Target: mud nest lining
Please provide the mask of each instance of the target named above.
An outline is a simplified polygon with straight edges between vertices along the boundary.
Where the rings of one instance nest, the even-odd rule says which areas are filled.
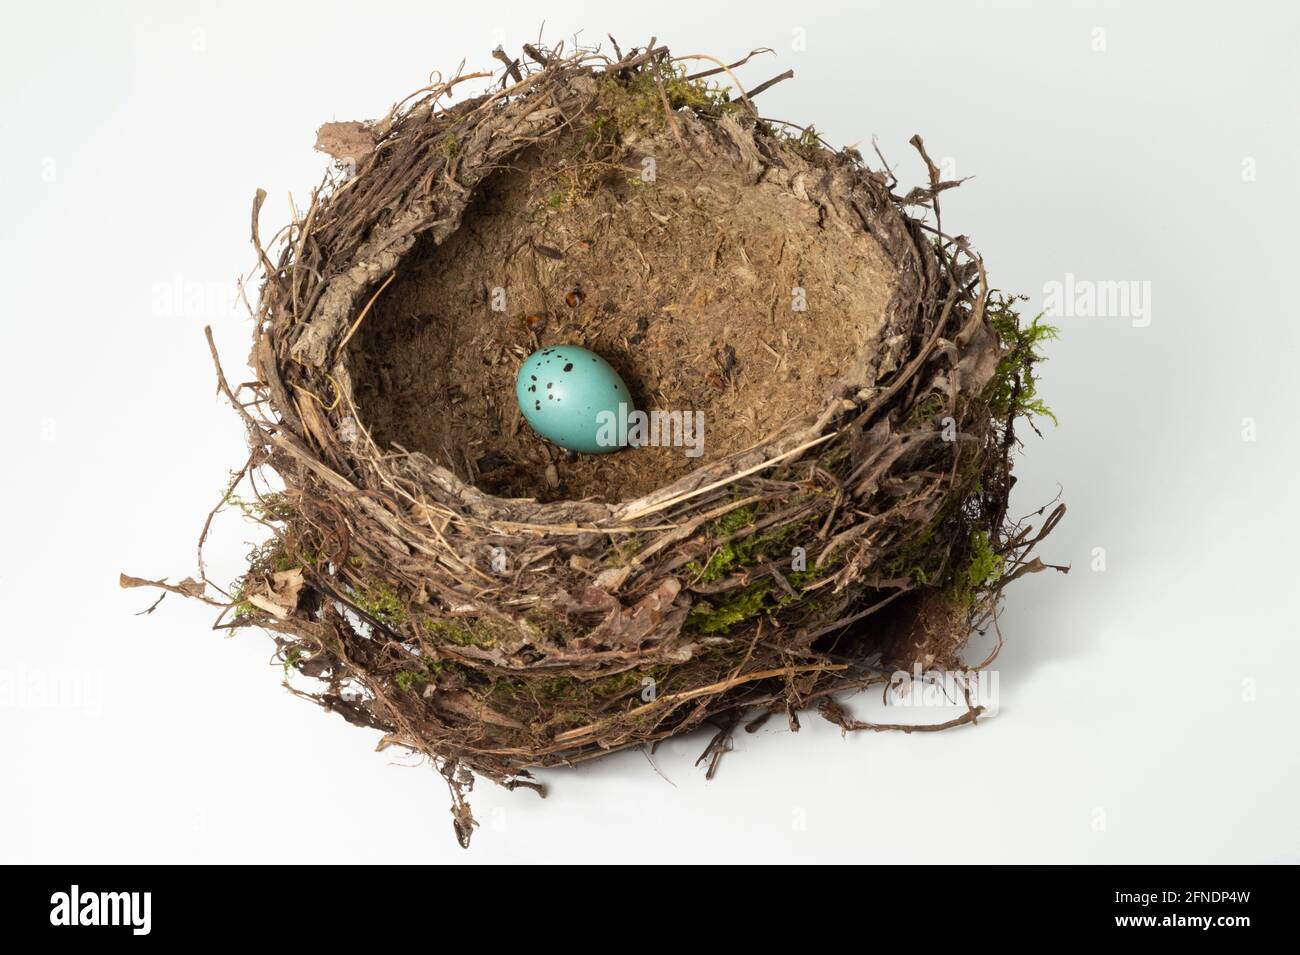
[[[626,54],[526,50],[487,93],[450,105],[463,76],[433,82],[376,122],[326,125],[319,144],[341,161],[273,251],[253,232],[264,269],[251,361],[257,381],[226,392],[248,426],[252,454],[225,496],[274,532],[227,599],[221,626],[269,629],[298,694],[431,760],[449,783],[456,834],[466,844],[475,824],[465,797],[475,775],[540,790],[529,769],[575,763],[712,724],[711,773],[734,727],[814,707],[845,729],[882,728],[851,719],[835,695],[886,681],[894,668],[958,669],[969,633],[993,620],[1005,584],[1044,565],[1028,552],[1062,515],[1059,506],[1035,529],[1007,519],[1016,423],[1039,411],[1033,368],[1047,328],[1018,318],[1015,301],[990,291],[981,259],[941,230],[938,196],[949,187],[914,137],[929,184],[898,196],[894,179],[806,131],[761,119],[751,101],[713,85],[731,71],[706,61],[698,74],[655,44]],[[521,360],[537,346],[581,343],[610,358],[643,406],[705,410],[705,457],[689,460],[679,448],[641,448],[600,456],[565,456],[522,424],[510,389]],[[284,488],[266,490],[268,469]]]
[[[643,129],[627,120],[616,144],[604,113],[590,115],[486,178],[463,214],[460,228],[440,244],[423,236],[402,262],[347,352],[357,406],[378,445],[422,452],[467,482],[495,495],[557,500],[593,497],[615,503],[648,493],[697,467],[753,446],[843,387],[869,378],[893,287],[894,265],[866,232],[822,228],[817,206],[773,181],[758,181],[736,158],[732,141],[711,136],[705,122],[687,113],[676,118],[692,145],[683,151],[668,129]],[[700,412],[706,425],[701,455],[687,456],[681,448],[651,447],[614,456],[567,456],[529,430],[515,404],[513,386],[520,359],[540,347],[567,344],[587,346],[611,362],[630,386],[637,408]]]

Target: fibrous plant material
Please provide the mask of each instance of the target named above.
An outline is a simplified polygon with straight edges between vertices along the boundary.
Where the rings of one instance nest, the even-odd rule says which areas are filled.
[[[891,728],[852,720],[835,696],[887,681],[893,669],[957,669],[969,634],[994,623],[1004,585],[1045,565],[1028,554],[1063,514],[1059,505],[1035,528],[1007,518],[1017,423],[1045,410],[1034,389],[1039,344],[1052,330],[1017,316],[1016,301],[990,290],[982,260],[941,228],[939,194],[951,187],[914,137],[929,183],[899,196],[891,174],[871,170],[854,149],[829,150],[815,133],[761,118],[750,95],[733,96],[713,84],[734,69],[651,44],[628,54],[528,49],[487,92],[451,106],[456,87],[485,73],[435,80],[374,123],[329,124],[319,143],[341,162],[273,249],[252,230],[264,270],[251,358],[256,381],[233,389],[218,367],[221,388],[246,422],[252,452],[218,507],[234,504],[241,481],[254,488],[244,509],[273,533],[225,601],[205,572],[170,589],[224,606],[220,627],[260,626],[274,634],[283,668],[319,682],[294,692],[431,760],[448,782],[457,837],[466,845],[475,825],[465,796],[475,775],[540,791],[529,770],[575,763],[711,725],[718,731],[705,754],[712,774],[734,728],[813,707],[847,730]],[[564,456],[529,432],[512,404],[514,375],[528,352],[551,343],[587,345],[609,358],[645,405],[706,411],[704,454],[694,460],[675,448],[639,448],[597,457]],[[976,721],[976,707],[947,726]],[[264,490],[268,470],[283,487]]]

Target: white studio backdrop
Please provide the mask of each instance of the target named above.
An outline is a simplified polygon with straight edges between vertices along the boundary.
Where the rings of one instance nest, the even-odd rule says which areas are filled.
[[[0,45],[1,257],[7,301],[0,352],[10,416],[0,480],[8,515],[0,560],[0,860],[13,862],[822,861],[1258,862],[1300,859],[1296,585],[1296,307],[1289,289],[1294,260],[1300,13],[1289,3],[942,3],[658,4],[8,3]],[[849,736],[809,713],[796,737],[778,719],[739,739],[711,782],[692,764],[707,740],[698,735],[584,767],[543,773],[550,799],[482,784],[472,799],[482,826],[469,853],[454,844],[443,783],[424,765],[373,750],[377,738],[286,694],[266,637],[212,633],[210,609],[171,596],[146,617],[151,592],[118,590],[118,572],[176,579],[192,573],[199,525],[243,455],[242,426],[218,397],[202,327],[211,324],[231,379],[241,381],[250,329],[235,284],[254,264],[247,230],[253,190],[265,187],[264,236],[289,220],[289,195],[303,201],[329,161],[311,149],[320,122],[376,117],[435,69],[496,68],[489,51],[538,39],[614,37],[626,48],[657,37],[677,51],[737,58],[757,46],[774,48],[740,74],[751,86],[792,67],[796,77],[763,93],[764,115],[813,123],[832,144],[878,144],[906,187],[923,179],[907,138],[918,131],[949,174],[975,177],[943,198],[946,227],[971,235],[998,287],[1027,294],[1034,309],[1068,286],[1042,387],[1062,426],[1027,440],[1012,510],[1027,514],[1061,494],[1070,511],[1041,554],[1073,572],[1029,577],[1009,589],[998,669],[1001,711],[975,728],[940,734]],[[233,578],[257,532],[229,516],[218,522],[207,556],[214,578]],[[1116,283],[1134,295],[1115,315],[1079,296]]]

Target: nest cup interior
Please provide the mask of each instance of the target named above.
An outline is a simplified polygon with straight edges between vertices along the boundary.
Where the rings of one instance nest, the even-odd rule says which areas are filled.
[[[594,158],[590,125],[525,151],[483,181],[454,232],[439,245],[425,235],[408,254],[348,348],[358,410],[379,446],[423,453],[489,494],[554,500],[591,498],[612,502],[640,497],[700,466],[753,446],[805,415],[817,414],[836,389],[851,388],[875,351],[894,284],[894,267],[877,243],[866,234],[821,226],[817,205],[769,183],[756,182],[724,144],[695,141],[685,150],[667,129],[627,138],[618,159]],[[583,346],[604,357],[623,377],[639,410],[703,414],[703,439],[697,447],[644,446],[601,455],[572,454],[542,439],[523,421],[513,386],[522,360],[537,348],[568,344]]]

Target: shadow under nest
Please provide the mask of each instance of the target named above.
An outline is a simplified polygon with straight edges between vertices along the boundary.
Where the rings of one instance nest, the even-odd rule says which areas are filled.
[[[252,455],[235,482],[274,470],[284,490],[258,493],[246,509],[275,532],[236,587],[221,626],[261,626],[273,632],[283,665],[321,683],[292,691],[431,760],[449,783],[456,834],[466,845],[475,824],[465,797],[475,775],[540,790],[529,769],[575,763],[711,725],[710,775],[734,728],[813,707],[845,729],[894,729],[852,720],[835,695],[887,682],[893,669],[957,669],[970,632],[993,624],[1003,586],[1043,566],[1029,551],[1062,515],[1059,506],[1035,529],[1007,519],[1016,423],[1043,409],[1033,393],[1037,345],[1051,330],[1018,317],[1015,300],[990,291],[980,258],[940,229],[939,194],[950,187],[914,137],[930,185],[897,196],[891,175],[870,170],[854,150],[829,150],[810,129],[790,131],[714,85],[719,68],[694,73],[655,45],[625,54],[531,52],[508,64],[495,91],[449,106],[458,78],[429,86],[378,122],[322,128],[323,147],[356,166],[353,176],[327,179],[272,259],[253,230],[266,269],[251,360],[258,380],[237,392],[220,382],[248,426]],[[540,346],[582,344],[610,358],[643,407],[703,409],[708,428],[700,459],[666,447],[566,456],[523,424],[510,387],[523,357]]]

